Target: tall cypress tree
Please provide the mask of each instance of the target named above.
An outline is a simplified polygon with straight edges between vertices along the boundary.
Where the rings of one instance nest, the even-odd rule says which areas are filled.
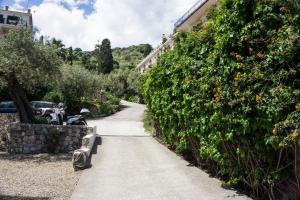
[[[104,39],[101,44],[102,45],[96,45],[95,53],[96,53],[98,64],[98,72],[101,73],[107,74],[111,72],[113,69],[113,57],[112,53],[111,44],[109,39]]]

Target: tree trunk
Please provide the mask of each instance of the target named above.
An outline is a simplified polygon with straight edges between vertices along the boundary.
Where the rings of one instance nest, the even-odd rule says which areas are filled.
[[[14,102],[16,106],[16,108],[19,114],[20,122],[23,123],[32,123],[34,116],[33,108],[32,107],[27,98],[25,90],[21,87],[18,81],[15,77],[12,77],[8,82],[8,88],[10,97]]]

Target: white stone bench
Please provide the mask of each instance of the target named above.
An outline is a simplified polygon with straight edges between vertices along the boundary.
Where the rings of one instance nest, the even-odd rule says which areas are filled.
[[[83,169],[89,165],[89,159],[91,155],[92,151],[96,138],[96,127],[92,127],[94,128],[89,128],[88,134],[82,139],[82,145],[80,149],[74,151],[73,156],[72,163],[73,161],[73,166],[74,170]]]

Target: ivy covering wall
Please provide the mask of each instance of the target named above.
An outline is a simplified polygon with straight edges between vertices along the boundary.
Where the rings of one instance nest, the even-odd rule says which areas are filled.
[[[191,33],[182,33],[177,37],[175,48],[162,56],[155,67],[151,69],[143,79],[143,92],[148,108],[160,126],[160,136],[179,153],[190,153],[199,164],[205,167],[223,179],[226,185],[241,188],[250,192],[252,197],[274,199],[287,195],[292,199],[299,199],[300,183],[300,76],[300,0],[223,0],[218,7],[211,11],[206,22],[199,26],[197,30]]]

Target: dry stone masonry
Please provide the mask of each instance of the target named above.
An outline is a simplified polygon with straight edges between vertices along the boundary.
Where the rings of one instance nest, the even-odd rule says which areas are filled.
[[[41,125],[37,125],[17,123],[13,123],[8,127],[7,140],[7,150],[9,153],[24,154],[49,153],[66,153],[71,152],[81,147],[81,139],[87,134],[88,128],[84,126],[61,126]]]
[[[2,151],[6,150],[7,146],[7,129],[9,124],[18,121],[18,117],[17,114],[5,114],[1,113],[0,116],[0,151]]]
[[[88,132],[93,132],[93,128],[89,128],[84,126],[59,126],[45,125],[25,124],[19,123],[18,115],[14,114],[0,114],[0,151],[6,151],[10,153],[21,154],[53,153],[67,153],[72,152],[81,147],[82,143],[82,138],[88,134]]]

